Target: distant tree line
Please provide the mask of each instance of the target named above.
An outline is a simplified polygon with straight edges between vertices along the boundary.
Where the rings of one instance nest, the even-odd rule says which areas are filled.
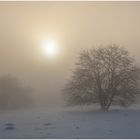
[[[30,95],[30,89],[26,87],[25,88],[17,78],[10,75],[5,75],[0,77],[0,109],[14,109],[25,108],[29,108],[31,106],[32,102]]]

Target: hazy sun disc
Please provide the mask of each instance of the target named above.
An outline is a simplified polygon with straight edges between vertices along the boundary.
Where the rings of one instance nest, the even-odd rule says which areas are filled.
[[[55,42],[51,40],[49,41],[44,41],[42,44],[43,50],[45,55],[49,57],[56,56],[58,52],[58,49]]]

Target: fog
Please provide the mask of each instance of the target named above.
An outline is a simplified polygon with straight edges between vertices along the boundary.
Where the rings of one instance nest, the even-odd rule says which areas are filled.
[[[32,97],[37,105],[54,106],[63,106],[64,102],[62,94],[62,91],[64,84],[70,76],[75,63],[78,53],[84,49],[88,49],[92,47],[96,47],[100,45],[107,45],[113,43],[115,43],[126,47],[135,58],[137,63],[140,64],[139,59],[140,61],[140,38],[140,2],[71,2],[8,2],[1,1],[0,4],[0,76],[10,74],[20,79],[24,85],[29,86],[33,89]],[[59,49],[58,55],[54,58],[47,58],[43,53],[41,46],[41,40],[45,38],[51,38],[56,42]]]

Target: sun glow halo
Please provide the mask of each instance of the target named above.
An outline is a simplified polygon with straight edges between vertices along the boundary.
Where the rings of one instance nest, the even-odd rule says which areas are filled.
[[[44,54],[49,57],[56,56],[58,52],[58,49],[55,42],[52,40],[48,40],[50,41],[44,41],[42,44]]]

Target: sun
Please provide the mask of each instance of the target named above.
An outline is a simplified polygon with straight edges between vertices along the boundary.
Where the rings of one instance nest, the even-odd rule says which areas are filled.
[[[42,48],[45,56],[46,55],[48,57],[53,57],[57,55],[58,53],[58,48],[55,41],[53,40],[46,40],[42,42]]]

